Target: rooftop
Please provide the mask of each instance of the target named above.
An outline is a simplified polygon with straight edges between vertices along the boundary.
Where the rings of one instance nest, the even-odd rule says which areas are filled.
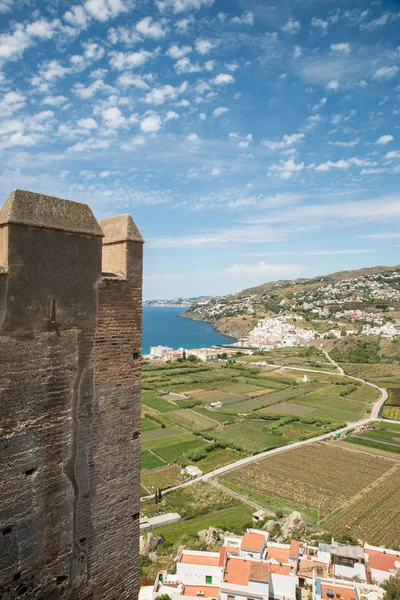
[[[246,550],[257,552],[261,552],[263,548],[265,541],[265,535],[256,533],[249,532],[251,533],[245,533],[242,540],[241,549]]]
[[[218,599],[220,592],[220,588],[211,586],[196,586],[184,585],[183,595],[186,596],[196,597],[196,596],[209,598],[213,598]]]
[[[394,554],[367,549],[369,567],[373,569],[394,573],[400,568],[400,552]]]
[[[274,559],[279,562],[282,563],[288,563],[289,561],[289,557],[291,554],[289,549],[276,547],[268,547],[267,552],[267,559]]]
[[[359,557],[364,558],[364,551],[362,547],[354,545],[346,544],[340,544],[339,542],[333,541],[331,547],[331,553],[337,556],[339,556],[354,559],[358,561]]]
[[[210,552],[208,556],[199,554],[193,555],[195,554],[188,554],[183,552],[179,563],[190,564],[208,566],[219,566],[219,554],[213,556]]]
[[[228,583],[246,586],[248,585],[248,582],[250,573],[251,561],[238,558],[228,558],[226,566],[226,569],[224,581]]]
[[[322,600],[356,600],[356,592],[354,588],[338,586],[333,584],[327,584],[321,583],[322,593]],[[333,595],[329,593],[333,591]]]

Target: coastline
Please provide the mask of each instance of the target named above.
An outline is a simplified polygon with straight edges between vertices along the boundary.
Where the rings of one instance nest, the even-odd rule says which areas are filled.
[[[218,328],[215,324],[208,320],[198,319],[193,318],[189,315],[185,315],[185,311],[183,313],[179,315],[179,318],[183,318],[194,321],[206,323],[218,334],[228,338],[231,338],[232,342],[230,343],[236,343],[238,342],[238,338],[226,333]]]

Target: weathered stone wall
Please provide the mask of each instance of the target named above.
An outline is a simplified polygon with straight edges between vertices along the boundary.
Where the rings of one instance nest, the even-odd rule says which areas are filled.
[[[24,192],[14,192],[0,213],[0,236],[8,242],[0,247],[0,494],[0,598],[49,599],[55,598],[94,599],[136,598],[137,593],[139,537],[140,389],[142,240],[139,233],[133,241],[125,225],[134,223],[126,217],[111,222],[122,225],[117,254],[126,261],[118,276],[101,278],[102,231],[87,206]]]

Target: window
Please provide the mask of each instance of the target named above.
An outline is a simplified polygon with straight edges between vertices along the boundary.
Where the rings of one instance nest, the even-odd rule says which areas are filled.
[[[205,580],[206,584],[212,584],[212,576],[206,575]]]
[[[228,595],[227,598],[227,600],[235,600],[235,596],[233,595]]]

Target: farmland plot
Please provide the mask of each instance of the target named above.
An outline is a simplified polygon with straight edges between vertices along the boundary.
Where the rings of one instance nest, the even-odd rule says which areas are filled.
[[[180,467],[174,464],[172,465],[164,466],[147,470],[141,470],[141,484],[149,493],[153,493],[158,488],[165,489],[178,484],[183,480],[180,471]]]
[[[168,415],[168,419],[174,423],[185,427],[193,431],[197,431],[201,429],[206,430],[211,428],[215,428],[218,424],[218,422],[212,419],[212,413],[208,416],[203,415],[191,409],[182,409],[174,412]]]
[[[365,455],[330,444],[319,443],[306,446],[269,457],[245,466],[224,475],[224,480],[245,490],[254,491],[267,500],[278,501],[283,505],[316,512],[320,511],[321,515],[327,515],[333,510],[341,506],[349,499],[390,469],[393,465],[393,461],[378,457]]]
[[[347,533],[356,539],[361,539],[371,544],[395,548],[398,544],[400,537],[400,470],[398,464],[375,485],[367,489],[352,502],[347,505],[343,510],[336,512],[325,521],[324,528],[337,536]]]

